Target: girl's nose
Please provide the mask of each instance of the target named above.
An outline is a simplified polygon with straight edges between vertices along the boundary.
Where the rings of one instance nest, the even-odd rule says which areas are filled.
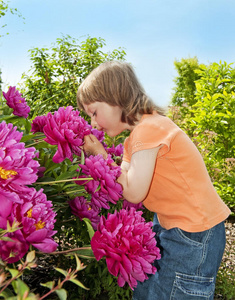
[[[97,124],[94,119],[91,119],[91,126],[94,128],[98,127],[97,126]]]

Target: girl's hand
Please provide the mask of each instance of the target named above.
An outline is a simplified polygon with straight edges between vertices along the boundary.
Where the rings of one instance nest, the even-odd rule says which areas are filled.
[[[108,155],[103,146],[95,136],[91,134],[84,136],[84,142],[83,149],[89,157],[89,155],[92,155],[94,156],[100,154],[106,159]]]

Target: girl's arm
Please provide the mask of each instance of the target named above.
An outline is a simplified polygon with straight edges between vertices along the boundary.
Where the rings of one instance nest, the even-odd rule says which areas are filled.
[[[158,152],[161,147],[160,145],[159,147],[151,149],[143,150],[137,152],[132,155],[130,163],[123,161],[121,165],[122,173],[117,181],[122,185],[123,189],[123,195],[125,199],[132,203],[137,204],[144,200],[147,195],[153,176]],[[84,137],[85,143],[83,147],[84,150],[87,154],[92,155],[102,154],[105,159],[108,155],[103,146],[97,139],[94,135],[88,135]]]
[[[122,161],[121,166],[122,171],[125,170],[123,171],[128,171],[130,165],[131,164],[125,161]]]
[[[157,154],[161,146],[151,149],[138,151],[132,155],[130,165],[129,163],[129,168],[122,168],[122,175],[118,178],[118,182],[122,185],[123,189],[123,195],[125,199],[132,203],[137,204],[144,200],[147,195],[153,176],[156,162]]]

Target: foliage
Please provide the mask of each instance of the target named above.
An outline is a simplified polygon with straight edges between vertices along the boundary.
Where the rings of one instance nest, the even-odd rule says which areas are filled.
[[[0,18],[4,17],[8,12],[9,12],[14,15],[18,15],[17,16],[24,19],[22,16],[22,14],[16,9],[18,8],[11,8],[9,5],[9,1],[6,1],[0,0]],[[2,24],[0,28],[4,28],[8,25],[6,24]],[[7,31],[6,35],[10,34]],[[0,35],[0,38],[4,36],[2,35]]]
[[[194,58],[182,59],[180,60],[182,61],[175,61],[174,64],[178,74],[174,81],[176,86],[175,86],[173,90],[175,91],[172,97],[172,105],[180,106],[181,107],[183,103],[184,105],[185,106],[190,106],[194,104],[195,102],[194,94],[196,90],[196,88],[195,81],[200,78],[199,74],[195,72],[195,70],[200,69],[199,62],[198,64],[198,60],[195,56]]]
[[[175,81],[177,85],[175,89],[176,92],[173,98],[170,114],[171,118],[190,136],[201,152],[214,185],[218,193],[224,201],[230,208],[233,214],[235,213],[235,197],[234,193],[235,179],[235,158],[234,154],[235,150],[235,91],[235,70],[232,65],[225,62],[215,63],[207,65],[194,65],[195,68],[191,69],[195,76],[189,75],[188,79],[189,70],[185,73],[178,71],[181,77]],[[226,267],[223,261],[218,273],[216,285],[216,293],[221,294],[227,299],[235,299],[233,284],[234,280],[234,270]],[[191,82],[191,94],[190,96],[184,96],[183,91],[185,82]],[[194,86],[190,79],[194,78]]]
[[[174,62],[175,68],[178,72],[178,76],[174,79],[175,87],[173,88],[174,92],[172,96],[171,105],[172,103],[171,112],[171,117],[175,123],[177,123],[181,127],[185,127],[184,124],[188,118],[192,117],[191,106],[196,103],[195,94],[196,90],[196,86],[195,82],[200,78],[200,75],[195,71],[199,69],[204,65],[199,65],[197,57],[193,58],[183,59]],[[191,128],[189,125],[186,129],[187,133],[191,136]]]
[[[224,296],[226,300],[231,300],[235,299],[235,290],[234,286],[235,278],[235,270],[227,267],[225,262],[222,262],[221,266],[218,273],[216,280],[216,293]]]
[[[189,103],[186,100],[187,111],[184,110],[184,102],[180,103],[180,107],[173,106],[171,110],[171,117],[193,140],[201,152],[212,180],[217,191],[221,197],[234,213],[235,203],[234,187],[235,179],[234,169],[235,163],[234,153],[235,149],[235,86],[234,82],[235,78],[235,69],[229,64],[220,62],[220,63],[213,63],[207,66],[201,65],[193,71],[199,76],[195,81],[195,90],[191,96],[194,100]]]
[[[123,289],[117,286],[116,280],[110,275],[108,275],[109,281],[101,279],[97,276],[97,272],[104,272],[108,274],[106,264],[101,264],[98,268],[92,267],[97,263],[94,258],[90,245],[90,240],[94,232],[89,221],[85,219],[82,221],[71,214],[71,210],[69,204],[69,200],[77,196],[85,195],[89,197],[83,186],[77,185],[74,180],[78,175],[79,163],[84,163],[84,154],[81,157],[75,156],[73,160],[66,159],[59,164],[54,163],[52,159],[58,147],[47,144],[42,138],[44,137],[43,133],[32,134],[31,130],[31,120],[10,115],[11,109],[2,102],[2,114],[0,121],[4,120],[17,126],[18,130],[24,132],[21,141],[25,143],[26,147],[34,147],[39,151],[38,160],[42,168],[44,168],[44,174],[32,185],[38,190],[43,188],[47,198],[53,202],[54,209],[57,214],[57,221],[55,225],[57,232],[56,241],[59,245],[59,249],[56,253],[46,254],[36,252],[35,268],[33,269],[27,265],[18,273],[20,266],[12,266],[17,275],[9,279],[7,271],[8,266],[2,263],[2,272],[4,279],[1,284],[2,288],[2,297],[5,299],[15,299],[15,294],[19,297],[26,297],[23,299],[43,299],[48,295],[55,292],[61,300],[73,297],[75,292],[77,298],[78,292],[82,300],[84,297],[84,291],[80,293],[79,288],[75,290],[73,283],[84,289],[90,282],[93,289],[86,292],[87,299],[96,298],[97,293],[108,294],[110,299],[128,299],[131,292],[127,287]],[[36,292],[31,292],[31,290],[35,291],[35,286],[31,284],[31,280],[41,266],[40,257],[44,257],[41,261],[49,261],[50,264],[55,266],[57,271],[61,273],[65,276],[65,280],[60,280],[55,272],[51,273],[52,278],[47,278],[41,283],[41,287],[37,287]],[[70,270],[70,266],[75,263],[73,258],[77,256],[86,261],[84,263],[89,265],[89,270],[86,275]],[[120,141],[123,141],[124,137],[120,135],[119,137],[107,140],[107,146],[114,142],[118,145]],[[122,206],[122,201],[116,205],[112,205],[109,212],[113,212]],[[45,288],[50,288],[50,292],[44,292],[43,297],[36,294],[42,290],[42,285]],[[103,209],[102,215],[107,215],[107,210]],[[117,156],[117,163],[121,159]],[[13,285],[11,289],[8,289],[9,285]],[[8,228],[7,233],[13,229]],[[25,274],[26,271],[32,273],[30,274]],[[6,233],[4,230],[2,239]],[[60,257],[65,254],[68,257]],[[69,289],[69,295],[65,290]],[[117,291],[113,295],[113,289]],[[66,283],[65,288],[62,286]]]
[[[88,37],[86,40],[79,43],[78,40],[68,36],[63,36],[62,38],[58,38],[54,44],[48,48],[34,48],[29,50],[31,62],[33,64],[27,75],[23,75],[24,82],[21,88],[31,108],[31,117],[44,114],[48,112],[57,110],[59,107],[71,105],[76,107],[76,94],[79,85],[88,74],[96,67],[104,61],[116,59],[117,60],[123,60],[126,54],[125,51],[119,48],[107,53],[103,52],[102,49],[105,45],[104,39]]]
[[[76,263],[76,269],[74,270],[70,269],[66,271],[59,268],[55,268],[56,271],[60,273],[65,277],[61,282],[60,278],[57,282],[53,281],[42,283],[41,286],[45,287],[51,290],[41,297],[37,294],[31,292],[29,287],[21,278],[26,270],[30,270],[37,267],[36,261],[35,250],[27,253],[25,260],[18,264],[16,268],[10,268],[9,266],[1,267],[0,272],[1,270],[0,297],[3,299],[7,299],[16,300],[20,299],[31,300],[41,300],[47,297],[54,292],[58,295],[59,299],[63,300],[67,299],[67,291],[62,288],[65,282],[71,282],[84,289],[87,289],[81,282],[76,279],[76,273],[81,270],[85,268],[75,253]],[[10,284],[13,288],[9,289]]]

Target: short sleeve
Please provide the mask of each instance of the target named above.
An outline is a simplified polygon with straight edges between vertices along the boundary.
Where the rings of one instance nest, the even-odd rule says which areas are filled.
[[[143,119],[143,120],[140,124],[136,126],[132,133],[131,132],[130,140],[126,146],[130,156],[134,154],[135,152],[143,150],[150,149],[158,147],[162,145],[162,147],[159,152],[158,157],[165,155],[170,149],[171,143],[175,136],[180,130],[178,126],[172,122],[169,118],[162,116],[157,115],[151,116]]]
[[[127,137],[124,142],[124,148],[123,157],[123,161],[125,161],[129,163],[130,163],[130,157],[128,151],[128,147],[129,149],[128,144],[129,137]]]

